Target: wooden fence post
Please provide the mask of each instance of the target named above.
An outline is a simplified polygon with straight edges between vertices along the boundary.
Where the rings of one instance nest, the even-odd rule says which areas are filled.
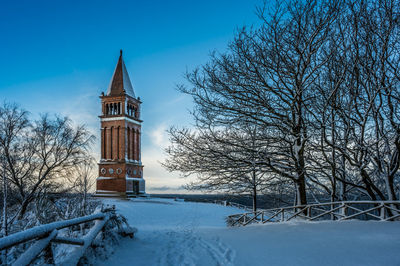
[[[381,220],[385,220],[386,218],[385,206],[384,203],[381,203],[380,214]]]
[[[348,214],[348,209],[346,204],[344,203],[342,203],[342,214],[345,218]],[[343,218],[342,216],[341,220]]]

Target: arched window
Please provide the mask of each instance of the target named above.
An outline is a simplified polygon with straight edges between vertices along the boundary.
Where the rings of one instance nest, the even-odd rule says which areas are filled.
[[[107,159],[107,127],[104,127],[103,132],[103,137],[102,135],[103,139],[103,159]]]
[[[110,144],[109,142],[110,150],[110,159],[112,160],[114,159],[113,154],[113,131],[114,127],[111,127],[110,130]]]
[[[131,135],[132,133],[130,128],[128,126],[127,129],[127,147],[126,149],[127,153],[127,157],[130,161],[131,157]]]
[[[116,157],[119,161],[120,157],[120,126],[118,126],[117,129],[117,138],[116,136],[117,142],[116,146],[117,152]]]

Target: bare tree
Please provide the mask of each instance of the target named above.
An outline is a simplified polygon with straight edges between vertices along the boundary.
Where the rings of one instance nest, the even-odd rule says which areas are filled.
[[[7,235],[7,206],[9,198],[7,196],[8,184],[7,180],[9,176],[7,170],[7,166],[14,163],[18,160],[21,164],[25,164],[25,158],[16,158],[13,160],[10,155],[13,151],[21,149],[20,144],[23,140],[26,128],[30,126],[29,121],[27,116],[28,114],[25,110],[21,109],[15,104],[4,103],[0,108],[0,138],[1,166],[2,168],[1,173],[3,181],[3,217],[2,230],[3,235]]]
[[[222,191],[230,193],[251,194],[253,199],[253,206],[254,212],[257,208],[257,196],[259,191],[264,189],[268,183],[267,173],[264,162],[256,151],[262,149],[262,141],[254,127],[248,127],[244,129],[215,129],[205,127],[196,129],[195,133],[187,129],[170,128],[169,132],[172,145],[165,150],[169,156],[167,160],[163,163],[164,167],[171,171],[180,171],[185,176],[195,175],[197,180],[189,184],[187,188],[197,190],[214,191]]]
[[[337,16],[339,9],[339,1],[289,1],[278,5],[270,15],[266,15],[266,9],[259,9],[259,15],[263,23],[260,29],[254,30],[243,29],[237,33],[235,40],[231,43],[226,54],[213,54],[210,63],[187,74],[187,78],[193,87],[180,87],[181,91],[192,96],[196,106],[196,119],[212,119],[215,126],[231,124],[235,125],[243,121],[259,126],[265,134],[264,139],[267,144],[264,154],[265,162],[270,170],[294,183],[297,190],[297,204],[306,204],[306,171],[305,150],[308,142],[309,112],[308,107],[312,104],[314,97],[314,83],[327,60],[326,56],[321,57],[321,52],[331,31],[331,27]]]
[[[73,187],[75,191],[81,195],[82,199],[81,205],[82,211],[82,215],[86,215],[87,213],[87,202],[88,194],[93,188],[95,184],[96,180],[96,178],[94,166],[94,159],[92,158],[88,158],[88,159],[85,163],[81,164],[76,167],[76,171],[75,180],[73,180]]]
[[[325,69],[326,74],[319,87],[320,94],[326,96],[321,101],[324,107],[322,112],[316,111],[319,116],[316,120],[320,121],[321,137],[320,147],[331,152],[333,156],[325,157],[331,169],[335,169],[336,175],[332,174],[332,178],[340,183],[342,188],[349,187],[362,193],[374,200],[395,200],[399,182],[399,130],[400,126],[399,113],[399,79],[400,53],[398,44],[400,40],[399,27],[399,1],[347,1],[343,15],[337,28],[338,33],[335,43],[339,60],[333,61],[330,68]],[[324,180],[319,180],[320,185]]]
[[[196,134],[174,130],[170,132],[175,146],[169,155],[179,157],[175,152],[185,145],[194,153],[198,150],[203,154],[215,147],[224,152],[223,156],[214,154],[214,160],[230,153],[228,147],[233,147],[239,153],[255,154],[262,160],[259,164],[268,176],[275,175],[275,181],[280,184],[285,180],[296,187],[296,205],[307,204],[307,196],[312,196],[316,200],[328,198],[332,201],[368,197],[373,200],[397,200],[400,189],[400,26],[400,2],[395,0],[377,1],[328,0],[324,1],[293,1],[277,2],[271,13],[265,7],[257,10],[263,25],[258,29],[246,28],[240,29],[224,54],[213,53],[209,63],[187,73],[188,86],[180,86],[179,90],[193,97],[195,105],[193,114]],[[257,128],[257,135],[261,144],[252,149],[249,141],[240,146],[230,134],[241,132],[248,126]],[[190,161],[189,157],[184,160],[174,160],[174,170],[183,170]],[[201,146],[187,145],[201,140]],[[221,135],[215,139],[212,128]],[[200,156],[195,163],[201,164]],[[193,168],[191,174],[198,170]]]
[[[2,107],[0,117],[0,143],[5,161],[4,169],[5,174],[11,185],[15,187],[17,193],[16,197],[20,205],[19,218],[23,218],[28,206],[43,189],[59,181],[75,167],[80,164],[86,161],[88,157],[88,149],[94,138],[83,125],[73,128],[69,119],[56,117],[55,119],[51,119],[48,115],[44,115],[38,120],[30,124],[26,112],[15,106],[6,104]]]

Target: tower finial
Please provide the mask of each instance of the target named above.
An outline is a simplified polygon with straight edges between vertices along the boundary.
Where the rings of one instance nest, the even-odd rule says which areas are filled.
[[[120,56],[122,56],[122,52],[123,52],[121,48],[120,50]]]

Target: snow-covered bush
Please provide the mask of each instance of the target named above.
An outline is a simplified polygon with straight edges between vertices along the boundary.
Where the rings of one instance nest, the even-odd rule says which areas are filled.
[[[78,265],[95,265],[97,260],[101,260],[102,261],[109,258],[114,252],[114,248],[119,244],[121,239],[124,235],[124,232],[136,232],[136,229],[130,227],[126,218],[122,215],[114,212],[107,224],[105,226],[102,232],[95,240],[85,253],[85,254],[80,260]],[[102,211],[109,211],[108,207],[102,209]]]
[[[93,265],[98,260],[103,260],[109,257],[114,251],[114,247],[118,245],[122,236],[130,235],[132,237],[136,230],[130,227],[125,217],[116,213],[114,206],[104,206],[100,201],[91,199],[86,202],[86,214],[106,213],[110,216],[108,221],[94,240],[91,246],[87,248],[84,255],[79,261],[79,265]],[[81,199],[77,196],[73,197],[71,196],[56,200],[51,205],[49,201],[38,202],[38,204],[44,204],[48,209],[38,214],[36,206],[29,210],[24,219],[18,220],[13,224],[12,228],[14,232],[25,230],[35,226],[42,225],[43,222],[50,223],[55,221],[68,220],[74,218],[81,217],[82,209]],[[57,236],[78,239],[83,239],[95,225],[95,221],[93,221],[72,226],[58,230]],[[52,244],[52,255],[55,264],[61,264],[68,259],[70,255],[76,248],[81,248],[73,245],[61,244]],[[11,264],[17,260],[35,241],[31,241],[13,247],[8,250],[7,257],[7,263]],[[49,264],[43,253],[31,264],[36,265]]]
[[[86,204],[86,211],[83,210],[82,201],[81,197],[75,193],[70,195],[62,195],[65,196],[59,199],[60,195],[46,195],[35,200],[34,204],[29,205],[29,209],[28,210],[22,219],[15,219],[9,223],[9,235],[15,233],[26,230],[33,227],[61,220],[66,220],[94,213],[97,210],[101,210],[101,202],[98,200],[89,200]],[[8,262],[12,262],[29,247],[33,243],[24,243],[8,250]],[[59,235],[71,236],[76,236],[84,234],[86,228],[90,228],[89,224],[76,228],[72,227],[64,229],[59,232]],[[15,208],[8,208],[10,220],[18,214],[18,208],[16,205]]]

